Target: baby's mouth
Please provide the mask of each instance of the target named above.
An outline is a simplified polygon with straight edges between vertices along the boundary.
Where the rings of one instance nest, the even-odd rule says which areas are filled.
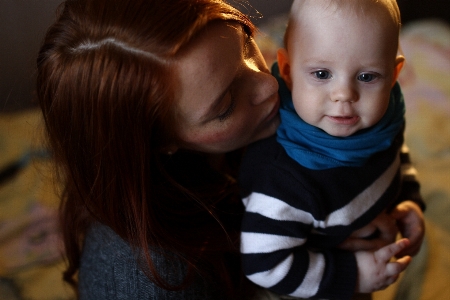
[[[356,123],[359,119],[359,117],[357,116],[328,116],[329,119],[335,123],[345,125],[352,125]]]

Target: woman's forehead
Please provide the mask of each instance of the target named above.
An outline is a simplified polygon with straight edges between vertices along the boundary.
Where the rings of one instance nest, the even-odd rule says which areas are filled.
[[[183,55],[179,59],[176,64],[178,78],[180,85],[177,94],[177,106],[181,113],[189,112],[189,119],[198,120],[203,118],[211,107],[227,89],[233,81],[239,67],[242,53],[242,29],[237,25],[231,25],[226,22],[214,22],[201,31],[198,36],[194,38],[187,48],[183,51]]]

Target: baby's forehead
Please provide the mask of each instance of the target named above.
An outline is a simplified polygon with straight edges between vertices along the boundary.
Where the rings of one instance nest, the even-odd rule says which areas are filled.
[[[322,48],[331,49],[344,46],[354,49],[358,49],[360,44],[370,45],[381,53],[383,49],[395,56],[398,50],[399,26],[395,18],[386,7],[377,7],[376,1],[391,1],[389,0],[295,0],[292,7],[291,16],[285,35],[284,46],[292,55],[298,55],[300,51],[298,47],[301,47],[302,51],[306,51],[308,44],[322,45]],[[375,41],[376,46],[372,45]]]
[[[371,17],[386,20],[383,18],[391,19],[392,23],[397,26],[401,23],[399,9],[396,0],[294,0],[290,10],[291,19],[295,20],[301,18],[302,14],[320,13],[325,17],[336,12],[365,17]]]
[[[291,9],[288,27],[285,36],[285,42],[294,31],[301,30],[307,30],[322,20],[339,15],[339,18],[345,18],[350,27],[355,22],[369,22],[374,24],[381,24],[387,34],[397,39],[400,28],[400,14],[399,9],[395,0],[294,0]]]

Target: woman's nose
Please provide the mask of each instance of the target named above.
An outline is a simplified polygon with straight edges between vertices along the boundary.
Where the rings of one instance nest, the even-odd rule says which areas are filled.
[[[269,73],[259,70],[252,70],[251,74],[249,78],[250,81],[247,85],[249,95],[249,99],[252,105],[259,105],[263,103],[268,99],[278,92],[278,83],[276,79]]]

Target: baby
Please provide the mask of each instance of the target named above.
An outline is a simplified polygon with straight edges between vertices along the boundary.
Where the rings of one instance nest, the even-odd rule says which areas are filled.
[[[423,237],[423,203],[416,178],[403,142],[405,105],[397,79],[405,58],[398,54],[400,15],[396,0],[294,0],[285,37],[285,48],[278,51],[278,65],[274,66],[273,73],[279,79],[282,104],[280,111],[282,122],[276,136],[256,143],[250,146],[243,161],[240,178],[246,210],[243,223],[241,248],[244,270],[249,280],[278,294],[304,298],[337,299],[352,299],[354,293],[370,293],[384,288],[393,283],[412,260],[408,255],[392,261],[394,255],[413,254],[419,248]],[[409,237],[411,228],[421,228],[420,238],[408,239],[404,238],[375,251],[347,251],[338,247],[345,241],[354,236],[370,240],[381,234],[371,222],[399,207],[408,207],[409,230],[400,230],[404,237]]]

